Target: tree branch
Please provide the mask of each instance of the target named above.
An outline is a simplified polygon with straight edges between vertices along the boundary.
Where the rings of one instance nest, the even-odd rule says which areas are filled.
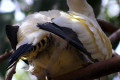
[[[120,71],[120,56],[115,56],[117,57],[114,57],[110,59],[98,62],[90,65],[82,69],[79,69],[75,71],[69,73],[55,78],[52,80],[67,80],[65,79],[70,80],[90,80],[101,77],[102,76],[106,76],[106,75],[114,73]]]
[[[0,55],[0,63],[4,61],[10,57],[14,52],[14,50],[9,50],[11,51],[7,50],[6,50],[4,54]],[[13,66],[10,70],[9,68],[8,74],[7,72],[6,80],[11,80],[13,75],[15,71],[15,66]]]

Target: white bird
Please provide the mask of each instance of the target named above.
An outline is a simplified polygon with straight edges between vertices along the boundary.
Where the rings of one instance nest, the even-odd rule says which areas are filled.
[[[54,10],[38,12],[28,15],[26,19],[17,27],[13,28],[13,26],[7,26],[6,29],[7,34],[12,46],[16,50],[13,55],[9,58],[9,65],[8,63],[9,68],[14,65],[14,64],[18,59],[27,60],[29,64],[29,70],[31,73],[39,78],[40,77],[43,70],[46,69],[49,71],[49,76],[51,77],[55,77],[72,71],[85,66],[87,62],[94,63],[96,59],[97,60],[99,61],[111,58],[112,54],[112,49],[111,44],[109,40],[105,34],[101,29],[95,18],[93,11],[91,7],[86,1],[87,0],[67,0],[68,5],[70,10],[68,13],[62,11]]]

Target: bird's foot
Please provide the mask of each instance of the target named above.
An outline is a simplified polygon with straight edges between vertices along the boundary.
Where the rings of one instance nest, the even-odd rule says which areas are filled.
[[[51,78],[48,70],[46,69],[44,69],[39,79],[37,80],[51,80]]]

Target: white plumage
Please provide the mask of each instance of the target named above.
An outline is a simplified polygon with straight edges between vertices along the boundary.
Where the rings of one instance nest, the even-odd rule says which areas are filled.
[[[54,23],[58,25],[58,26],[71,28],[73,31],[77,33],[79,39],[83,44],[87,50],[91,53],[93,58],[96,59],[102,60],[107,59],[111,57],[111,45],[109,40],[105,35],[98,24],[99,23],[95,23],[94,21],[83,14],[79,14],[74,12],[71,12],[68,14],[61,12],[61,16],[58,17],[52,20],[53,22]],[[65,24],[60,24],[63,23]],[[105,44],[108,43],[110,44]]]

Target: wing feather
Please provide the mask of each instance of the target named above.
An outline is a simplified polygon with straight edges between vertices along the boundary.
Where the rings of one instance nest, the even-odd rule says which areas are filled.
[[[27,52],[33,47],[32,44],[25,44],[21,46],[9,57],[9,62],[7,66],[7,69],[11,68],[14,64],[19,58],[21,55]]]
[[[64,27],[60,27],[57,25],[53,23],[47,22],[42,24],[38,23],[37,26],[38,27],[41,29],[52,32],[53,33],[64,39],[69,43],[84,53],[88,56],[91,57],[91,55],[85,48],[81,42],[78,38],[76,33],[71,29]]]

